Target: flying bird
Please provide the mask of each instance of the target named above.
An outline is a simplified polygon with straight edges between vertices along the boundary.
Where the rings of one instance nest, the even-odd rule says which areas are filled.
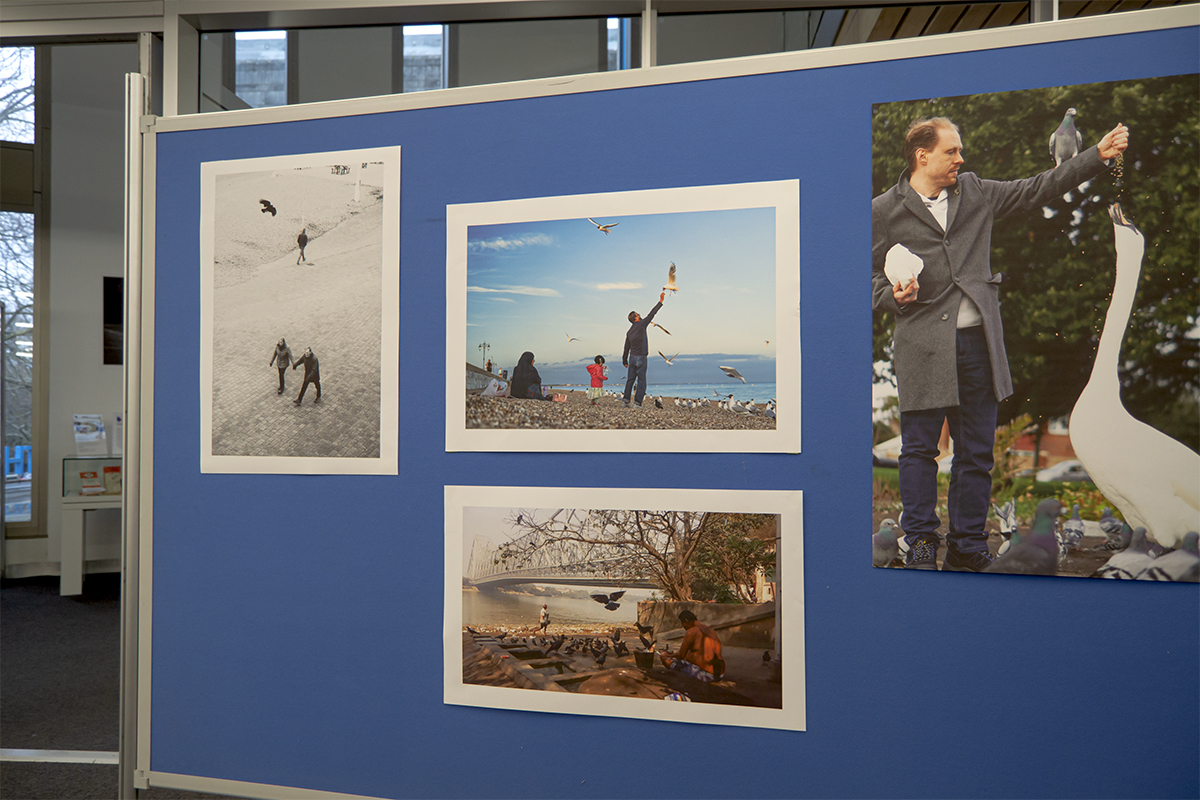
[[[668,335],[671,335],[671,332],[655,322],[651,321],[650,324],[652,326],[658,328]]]
[[[674,356],[668,358],[661,352],[663,351],[658,351],[658,354],[665,360],[668,365],[673,365],[673,359],[679,355],[678,351]]]
[[[1138,286],[1145,245],[1143,235],[1124,215],[1118,203],[1108,207],[1113,223],[1117,257],[1115,283],[1090,378],[1072,410],[1069,425],[1071,445],[1099,490],[1115,504],[1130,525],[1146,527],[1150,539],[1167,549],[1179,545],[1188,531],[1200,530],[1200,489],[1194,477],[1200,473],[1200,455],[1185,445],[1130,415],[1121,402],[1118,367],[1122,340],[1125,335]]]
[[[726,366],[719,366],[720,369],[729,377],[741,380],[745,385],[746,380],[735,368]]]
[[[625,594],[624,590],[606,594],[591,594],[590,597],[596,602],[607,606],[607,604],[617,601]]]
[[[263,199],[258,200],[262,206],[261,213],[270,213],[272,217],[276,216],[277,210],[270,201]]]
[[[565,333],[568,343],[574,341],[579,341],[579,339],[574,337],[570,337],[570,335]]]
[[[664,291],[670,291],[677,294],[678,289],[676,283],[676,266],[674,262],[670,262],[669,274],[667,283],[663,288]]]
[[[889,518],[882,521],[878,532],[872,535],[872,550],[873,566],[883,568],[887,567],[894,561],[898,554],[898,546],[897,539],[900,531],[894,519]]]
[[[999,556],[983,571],[993,573],[1037,574],[1054,575],[1058,564],[1058,545],[1055,530],[1055,523],[1063,505],[1055,499],[1049,498],[1038,503],[1033,524],[1029,533],[1018,541],[1015,533],[1010,547],[1003,555]]]
[[[1063,162],[1077,155],[1082,148],[1082,136],[1076,128],[1073,119],[1077,113],[1076,108],[1068,108],[1062,121],[1057,128],[1051,135],[1049,141],[1049,151],[1056,167]]]
[[[620,224],[618,222],[603,224],[596,222],[593,218],[588,218],[589,222],[596,226],[598,230],[608,236],[610,229]]]

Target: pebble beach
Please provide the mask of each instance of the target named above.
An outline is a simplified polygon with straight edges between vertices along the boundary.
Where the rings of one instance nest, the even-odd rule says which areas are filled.
[[[549,402],[510,398],[494,398],[468,394],[466,405],[466,428],[471,429],[570,429],[709,430],[775,430],[776,420],[759,414],[747,415],[724,410],[713,404],[705,407],[686,409],[675,405],[675,398],[661,397],[663,408],[658,409],[648,395],[642,408],[625,407],[619,398],[604,396],[593,406],[583,391],[559,391],[567,396],[566,402]]]

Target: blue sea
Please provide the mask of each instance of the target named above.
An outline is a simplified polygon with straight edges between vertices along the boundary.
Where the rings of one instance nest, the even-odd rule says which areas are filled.
[[[743,384],[739,381],[731,380],[724,382],[693,384],[659,384],[649,382],[646,393],[655,396],[674,397],[691,399],[706,398],[710,400],[723,399],[732,394],[735,400],[743,402],[751,400],[761,403],[776,397],[776,386],[775,382],[763,383],[749,383]],[[610,383],[610,388],[620,393],[624,391],[624,380]]]

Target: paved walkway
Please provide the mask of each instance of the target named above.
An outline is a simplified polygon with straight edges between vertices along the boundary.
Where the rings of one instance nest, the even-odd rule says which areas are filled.
[[[378,202],[307,245],[307,263],[295,264],[298,251],[262,266],[251,281],[214,290],[213,332],[213,420],[212,451],[214,455],[367,458],[379,456],[382,218],[382,204]],[[310,384],[300,408],[293,404],[301,386],[303,369],[287,369],[284,394],[277,394],[279,372],[269,363],[281,335],[297,359],[310,346],[320,362],[322,401],[314,405],[315,387]]]

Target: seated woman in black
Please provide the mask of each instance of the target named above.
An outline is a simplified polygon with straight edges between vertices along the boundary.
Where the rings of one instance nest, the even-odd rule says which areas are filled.
[[[515,398],[550,400],[561,402],[565,401],[565,395],[555,395],[549,398],[543,394],[540,376],[537,370],[533,365],[535,355],[527,350],[521,356],[513,371],[510,388],[510,395]]]

